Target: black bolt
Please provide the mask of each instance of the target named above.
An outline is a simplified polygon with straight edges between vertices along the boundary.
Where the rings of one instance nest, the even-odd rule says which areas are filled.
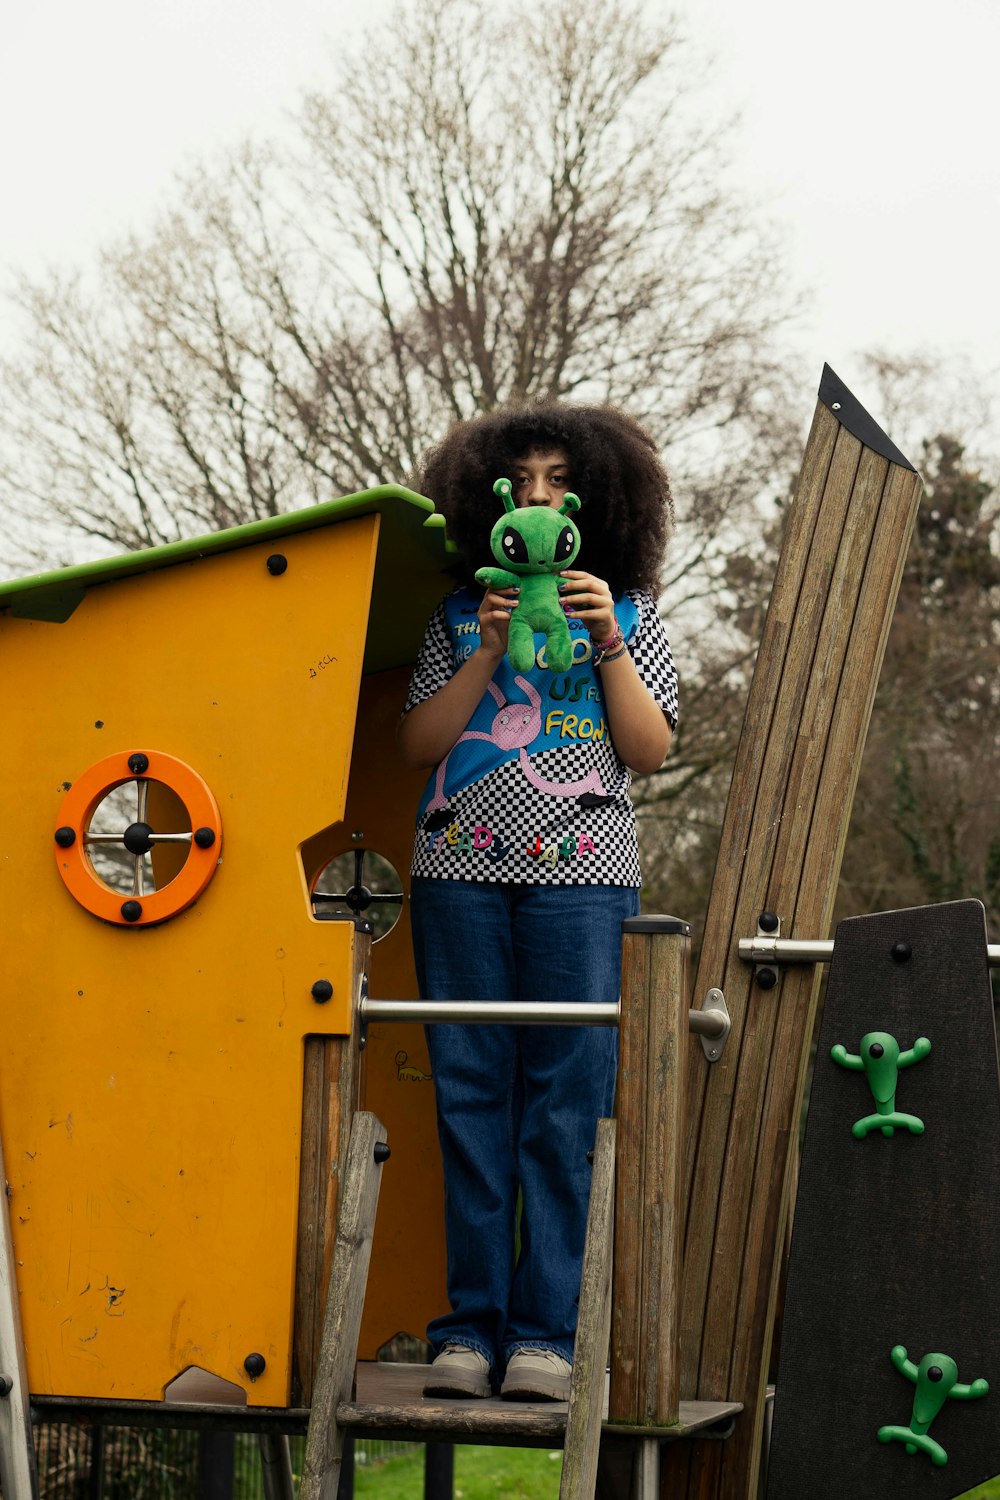
[[[943,1377],[943,1372],[941,1368],[937,1366],[930,1366],[927,1371],[927,1376],[930,1381],[936,1383],[940,1381]]]
[[[271,555],[267,558],[266,565],[268,572],[273,576],[280,576],[287,570],[288,564],[287,559],[284,555],[276,553]]]
[[[133,855],[140,856],[149,852],[152,847],[151,835],[153,831],[151,825],[145,822],[138,821],[128,826],[122,836],[126,850]]]
[[[148,770],[149,762],[148,757],[144,754],[140,752],[132,753],[128,758],[128,768],[135,775],[143,775]]]
[[[321,979],[314,982],[311,988],[311,993],[315,1002],[321,1004],[329,1001],[333,995],[333,985],[329,980]]]
[[[775,986],[778,978],[777,973],[773,968],[767,967],[758,967],[755,972],[755,980],[758,987],[765,989],[769,989]]]
[[[215,841],[216,836],[214,830],[206,825],[195,830],[193,837],[194,842],[199,848],[206,849],[212,847]]]
[[[780,924],[780,920],[777,914],[771,911],[764,911],[759,915],[758,922],[758,926],[761,931],[769,934],[778,930]]]
[[[126,922],[136,922],[142,915],[142,904],[135,900],[127,900],[122,905],[120,909],[121,915]]]
[[[373,1156],[376,1163],[381,1164],[390,1158],[391,1152],[390,1148],[386,1142],[376,1142],[374,1146]]]
[[[9,1395],[13,1388],[13,1380],[9,1377],[5,1375],[0,1375],[0,1398],[5,1398]]]
[[[266,1366],[266,1360],[262,1354],[254,1352],[247,1355],[244,1361],[244,1369],[251,1379],[254,1380],[264,1373]]]
[[[891,958],[897,963],[903,963],[908,961],[912,955],[912,949],[909,943],[901,940],[894,943],[890,951]]]
[[[62,848],[68,848],[72,846],[76,839],[76,832],[71,826],[62,826],[55,831],[54,837],[57,844]]]

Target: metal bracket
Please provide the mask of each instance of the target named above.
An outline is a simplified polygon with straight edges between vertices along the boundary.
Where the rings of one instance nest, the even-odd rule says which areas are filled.
[[[707,991],[699,1011],[693,1011],[692,1015],[699,1014],[704,1017],[712,1019],[714,1023],[711,1034],[705,1034],[698,1028],[701,1044],[708,1062],[717,1062],[722,1056],[731,1028],[731,1020],[722,990],[714,987]]]
[[[781,934],[781,918],[772,911],[762,911],[758,918],[756,938],[775,941]],[[772,989],[778,982],[778,971],[769,964],[755,963],[753,980],[760,989]]]
[[[358,1051],[363,1051],[367,1045],[368,1027],[368,1021],[365,1009],[365,1003],[369,998],[368,981],[368,975],[366,971],[362,971],[359,981],[358,1004]]]

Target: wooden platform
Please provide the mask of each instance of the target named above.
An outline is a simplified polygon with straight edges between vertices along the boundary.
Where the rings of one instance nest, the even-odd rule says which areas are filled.
[[[359,1435],[421,1441],[446,1440],[478,1443],[491,1446],[561,1447],[565,1433],[568,1403],[546,1402],[505,1402],[498,1398],[455,1400],[423,1397],[422,1390],[428,1368],[422,1365],[364,1362],[357,1365],[355,1399],[337,1406],[337,1423]],[[663,1428],[628,1428],[607,1423],[607,1395],[605,1391],[603,1430],[620,1435],[641,1435],[671,1440],[727,1422],[743,1409],[738,1402],[682,1401],[678,1424]]]

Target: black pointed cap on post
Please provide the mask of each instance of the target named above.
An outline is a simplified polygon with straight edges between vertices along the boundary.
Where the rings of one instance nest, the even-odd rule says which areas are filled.
[[[824,364],[818,395],[818,399],[830,410],[847,430],[864,445],[887,460],[912,472],[916,472],[915,468],[892,442],[828,364]]]

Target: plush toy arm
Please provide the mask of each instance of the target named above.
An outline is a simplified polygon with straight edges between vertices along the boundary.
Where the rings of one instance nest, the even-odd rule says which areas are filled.
[[[518,576],[506,570],[493,567],[484,567],[476,571],[475,576],[476,581],[485,586],[502,589],[512,587],[519,584],[520,580]]]

